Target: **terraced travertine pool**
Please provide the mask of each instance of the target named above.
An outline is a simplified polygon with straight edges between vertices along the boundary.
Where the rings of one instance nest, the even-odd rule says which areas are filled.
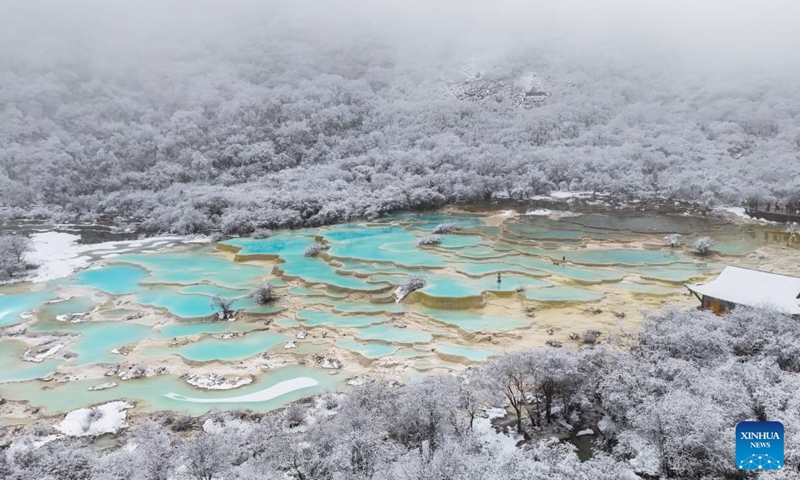
[[[170,240],[175,245],[160,251],[118,247],[95,257],[88,269],[44,283],[29,283],[0,287],[0,396],[12,402],[26,402],[49,414],[120,398],[134,400],[141,411],[168,409],[200,413],[212,408],[237,406],[266,411],[305,395],[346,387],[350,379],[384,376],[401,380],[439,371],[459,369],[499,354],[556,340],[570,346],[570,333],[601,330],[601,341],[613,332],[635,329],[641,317],[640,308],[656,307],[666,302],[694,306],[681,283],[709,278],[729,263],[791,272],[798,267],[780,256],[783,245],[774,241],[769,227],[683,215],[593,214],[553,217],[492,213],[443,213],[401,214],[376,221],[276,233],[268,239],[231,238],[214,244],[191,244]],[[663,236],[680,232],[686,244],[705,234],[717,240],[716,252],[702,258],[686,247],[664,247]],[[427,277],[427,285],[397,303],[391,293],[410,273]],[[458,223],[462,230],[442,236],[440,245],[418,248],[417,241],[442,223]],[[221,391],[198,387],[193,379],[211,374],[222,374],[235,389]],[[272,283],[276,298],[269,305],[260,305],[247,294],[264,281]],[[231,321],[219,321],[212,298],[228,299],[237,313]],[[330,247],[317,257],[305,257],[306,247],[321,239]],[[12,417],[20,412],[0,406],[0,416]],[[118,385],[107,389],[89,389],[110,381]]]

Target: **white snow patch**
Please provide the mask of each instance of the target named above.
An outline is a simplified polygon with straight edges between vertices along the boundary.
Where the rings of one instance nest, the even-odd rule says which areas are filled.
[[[116,387],[119,385],[115,382],[111,381],[112,382],[108,382],[102,383],[98,385],[90,387],[86,390],[90,391],[98,391]]]
[[[497,216],[504,217],[513,217],[517,216],[517,212],[514,210],[503,210],[498,213],[497,212]]]
[[[745,220],[750,220],[761,224],[780,225],[781,222],[770,221],[764,219],[751,217],[746,214],[744,207],[720,207],[715,209],[717,211],[723,211]]]
[[[354,387],[362,386],[374,382],[374,379],[368,375],[363,375],[365,376],[355,377],[347,380],[347,384],[351,386],[356,386]]]
[[[570,424],[563,420],[559,419],[558,421],[557,419],[557,423],[566,429],[571,431],[572,430],[574,429],[574,426]],[[552,412],[555,413],[557,412]]]
[[[724,207],[723,210],[741,218],[749,219],[751,218],[747,215],[746,215],[744,207]]]
[[[593,435],[596,433],[590,428],[588,428],[577,432],[576,436],[584,436]]]
[[[594,194],[598,196],[603,196],[604,194],[599,193],[595,193],[591,191],[552,191],[547,195],[539,195],[530,197],[531,200],[544,200],[561,199],[584,198],[590,198]]]
[[[52,346],[48,350],[35,354],[31,354],[32,349],[28,349],[23,355],[23,360],[28,362],[41,363],[45,359],[52,356],[65,346],[62,344],[57,344]]]
[[[325,369],[340,369],[342,366],[341,362],[340,362],[336,359],[331,359],[325,358],[321,366]]]
[[[81,312],[77,313],[72,313],[60,314],[56,316],[56,320],[61,322],[70,323],[79,323],[83,321],[83,317],[89,315],[89,312]]]
[[[545,209],[537,209],[533,210],[530,210],[525,213],[526,216],[537,216],[560,217],[569,217],[578,216],[579,214],[569,211],[565,211]]]
[[[473,424],[473,430],[478,438],[488,447],[493,447],[506,454],[512,454],[516,452],[518,443],[524,440],[522,436],[516,433],[509,435],[496,431],[489,418],[476,418]]]
[[[658,453],[655,447],[648,444],[641,449],[636,451],[637,455],[629,461],[631,465],[637,473],[643,473],[652,476],[658,476],[660,469],[659,467],[660,463]]]
[[[76,437],[93,436],[97,436],[109,433],[116,433],[128,426],[126,422],[127,414],[127,410],[133,408],[133,404],[122,401],[117,401],[91,408],[83,408],[69,412],[61,423],[54,427],[66,435]],[[93,419],[91,417],[93,410],[100,412],[97,418]]]
[[[205,244],[210,243],[213,241],[211,237],[202,235],[195,235],[184,240],[184,243],[195,244]]]
[[[265,402],[281,396],[295,391],[313,387],[319,384],[318,380],[308,377],[300,377],[294,379],[281,382],[273,386],[253,393],[235,397],[217,398],[193,398],[174,393],[168,393],[165,396],[174,400],[184,401],[194,403],[244,403]]]
[[[250,377],[237,377],[233,380],[229,381],[224,377],[214,373],[205,376],[197,375],[190,375],[185,379],[189,384],[202,389],[211,390],[228,390],[238,388],[245,385],[251,384],[254,380]]]
[[[197,243],[194,238],[175,236],[155,237],[137,241],[114,241],[95,244],[81,245],[77,243],[81,236],[68,233],[51,231],[49,232],[35,233],[30,236],[33,246],[32,251],[28,252],[25,257],[26,261],[39,266],[30,281],[38,283],[65,277],[80,269],[85,268],[92,262],[92,256],[106,258],[120,253],[131,252],[142,246],[148,245],[152,248],[161,245],[172,246],[176,242]]]
[[[612,420],[610,416],[606,415],[596,424],[601,433],[610,433],[616,431],[616,423]]]
[[[32,241],[32,251],[28,252],[25,257],[26,261],[35,265],[39,265],[31,281],[36,282],[43,282],[64,277],[81,268],[88,266],[91,257],[81,255],[75,244],[80,237],[73,234],[58,232],[33,233],[30,237]]]
[[[507,417],[508,413],[504,408],[496,407],[486,408],[485,407],[484,412],[487,418],[491,420],[495,419]]]
[[[62,435],[52,434],[37,439],[33,441],[33,445],[35,449],[37,449],[62,437]]]

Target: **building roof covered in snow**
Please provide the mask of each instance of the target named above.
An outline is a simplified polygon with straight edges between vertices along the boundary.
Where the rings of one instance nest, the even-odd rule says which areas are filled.
[[[800,315],[800,278],[750,269],[728,266],[723,271],[715,280],[702,284],[685,284],[689,290],[699,295],[709,297],[744,306],[770,306],[792,315]]]

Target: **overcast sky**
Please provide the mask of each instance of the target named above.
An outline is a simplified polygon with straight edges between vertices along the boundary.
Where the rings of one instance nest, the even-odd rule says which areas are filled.
[[[415,43],[432,48],[513,50],[516,46],[568,45],[586,54],[597,54],[611,50],[646,57],[654,52],[693,64],[710,62],[743,67],[789,69],[798,66],[800,31],[795,24],[800,15],[799,0],[384,0],[294,0],[290,1],[224,0],[146,0],[124,1],[102,0],[3,0],[0,4],[0,35],[6,52],[23,51],[25,46],[38,46],[43,37],[68,44],[76,40],[85,48],[116,46],[126,48],[146,43],[155,48],[167,43],[228,42],[233,37],[288,28],[296,34],[351,41],[366,35],[396,42],[400,45]]]

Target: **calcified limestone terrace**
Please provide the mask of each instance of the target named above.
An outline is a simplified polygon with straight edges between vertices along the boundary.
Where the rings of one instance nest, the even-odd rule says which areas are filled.
[[[267,239],[234,238],[214,244],[194,244],[171,239],[175,245],[163,251],[130,251],[131,241],[118,254],[110,247],[86,261],[90,268],[46,282],[11,285],[0,289],[0,395],[9,401],[0,408],[3,423],[21,422],[34,407],[49,415],[113,400],[134,402],[135,412],[168,409],[200,413],[212,408],[241,406],[264,411],[309,394],[346,387],[349,379],[381,376],[402,381],[445,370],[458,370],[497,354],[549,342],[575,347],[588,329],[601,331],[600,341],[637,328],[641,308],[658,307],[664,302],[693,305],[681,282],[710,278],[727,263],[798,274],[777,227],[679,215],[615,214],[576,214],[538,209],[530,216],[513,212],[404,214],[373,222],[280,232]],[[663,236],[680,232],[685,244],[704,234],[716,239],[715,252],[703,258],[686,247],[666,247]],[[426,285],[396,304],[391,292],[411,274],[426,276]],[[419,248],[416,242],[440,224],[458,222],[462,229],[442,236],[441,244]],[[268,305],[259,305],[247,293],[265,280],[270,282],[277,297]],[[229,301],[234,316],[219,322],[212,297]],[[305,257],[305,249],[316,241],[330,246],[315,257]]]

